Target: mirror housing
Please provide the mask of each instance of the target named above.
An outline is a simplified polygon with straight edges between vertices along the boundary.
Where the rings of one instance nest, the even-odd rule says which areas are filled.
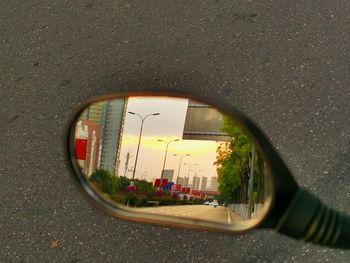
[[[307,191],[299,187],[286,165],[262,131],[247,117],[231,105],[226,105],[212,98],[198,97],[188,94],[176,92],[161,92],[152,91],[148,92],[132,92],[112,94],[92,99],[82,103],[74,113],[69,121],[65,139],[65,148],[67,164],[72,172],[78,187],[86,198],[97,208],[110,215],[124,220],[197,230],[202,229],[223,232],[241,233],[254,228],[275,228],[281,233],[296,238],[304,238],[304,240],[327,246],[346,248],[350,247],[350,238],[349,231],[345,231],[345,227],[350,224],[349,217],[340,214],[326,207],[315,197]],[[130,96],[186,98],[210,105],[218,109],[224,114],[229,116],[248,134],[263,156],[269,171],[273,190],[267,202],[266,210],[260,219],[243,222],[237,225],[226,225],[186,218],[179,218],[143,213],[137,213],[124,207],[117,206],[104,198],[94,190],[84,177],[75,158],[74,140],[76,123],[83,111],[89,105],[104,100],[111,100]],[[128,111],[132,115],[136,115],[136,112]],[[158,112],[149,115],[157,116]]]

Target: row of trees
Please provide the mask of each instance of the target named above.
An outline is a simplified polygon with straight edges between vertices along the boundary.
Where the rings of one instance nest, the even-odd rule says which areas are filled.
[[[252,142],[246,134],[242,130],[231,118],[224,116],[222,131],[226,133],[232,138],[230,142],[221,143],[217,150],[217,155],[215,163],[214,163],[217,167],[219,190],[221,197],[230,203],[248,204],[248,195],[252,149]],[[254,162],[253,203],[264,203],[264,165],[262,157],[259,151],[255,151]]]
[[[125,177],[120,177],[112,176],[108,170],[99,169],[92,174],[89,179],[90,181],[98,191],[111,195],[121,192],[126,192],[130,184],[130,180]],[[151,183],[144,180],[135,179],[134,184],[138,192],[143,192],[152,193],[156,191],[156,190]]]
[[[121,177],[112,176],[109,171],[100,169],[96,171],[90,176],[89,180],[95,189],[106,197],[113,201],[126,205],[140,207],[150,205],[177,205],[200,204],[206,201],[201,198],[188,198],[186,197],[180,198],[178,194],[175,194],[168,191],[158,191],[153,185],[153,184],[145,180],[141,180],[137,179],[133,180],[135,188],[131,188],[130,185],[131,180],[125,177],[119,176]]]

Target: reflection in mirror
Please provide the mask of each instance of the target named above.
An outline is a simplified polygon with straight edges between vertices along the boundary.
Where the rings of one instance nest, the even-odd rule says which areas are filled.
[[[132,97],[101,101],[90,105],[82,112],[75,126],[75,157],[83,175],[95,191],[107,201],[120,208],[132,211],[227,224],[234,224],[263,216],[265,199],[271,195],[271,186],[263,158],[257,148],[233,119],[221,113],[211,106],[195,101],[183,98],[161,97],[147,97]]]

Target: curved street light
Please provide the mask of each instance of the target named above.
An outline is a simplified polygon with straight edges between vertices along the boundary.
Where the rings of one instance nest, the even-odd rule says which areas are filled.
[[[173,156],[176,156],[180,158],[180,161],[179,165],[178,172],[176,180],[174,178],[174,183],[175,181],[177,185],[178,183],[178,179],[180,175],[180,171],[182,162],[182,159],[185,157],[190,156],[190,154],[182,155],[173,154]]]
[[[167,145],[166,146],[165,156],[164,159],[163,166],[161,174],[161,179],[163,179],[165,166],[166,162],[168,148],[170,144],[170,143],[175,142],[180,140],[178,139],[172,140],[168,142],[167,142],[163,140],[159,139],[156,141],[163,142]]]
[[[144,117],[139,114],[134,112],[128,111],[129,114],[136,115],[140,117],[141,121],[141,126],[140,130],[138,143],[137,150],[136,154],[134,167],[133,172],[132,180],[134,180],[136,171],[137,164],[139,151],[141,139],[142,136],[143,126],[145,119],[150,116],[156,116],[161,114],[159,113],[155,113],[144,116]]]

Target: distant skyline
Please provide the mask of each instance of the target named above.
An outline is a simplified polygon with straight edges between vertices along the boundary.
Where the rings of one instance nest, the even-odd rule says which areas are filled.
[[[188,173],[188,167],[183,163],[198,163],[190,169],[201,172],[197,172],[197,176],[201,177],[206,176],[210,182],[212,176],[217,176],[216,168],[213,164],[216,159],[216,150],[220,142],[210,141],[188,140],[182,140],[182,136],[188,103],[188,99],[161,97],[130,97],[128,101],[127,112],[131,111],[144,116],[155,113],[161,113],[157,116],[151,116],[146,119],[144,123],[143,132],[140,148],[135,178],[144,179],[151,181],[155,178],[160,178],[165,154],[166,144],[158,141],[159,139],[167,142],[177,139],[181,141],[170,143],[167,158],[165,169],[174,169],[174,178],[178,173],[178,169],[180,161],[179,157],[173,156],[173,154],[183,155],[191,154],[183,158],[181,169],[180,177],[185,177]],[[131,157],[127,168],[132,169],[134,165],[141,123],[140,117],[127,113],[125,119],[120,158],[120,162],[119,171],[122,176],[125,169],[126,154],[130,151]],[[192,183],[194,172],[190,172],[190,178],[189,183]],[[132,177],[132,173],[130,170],[127,174],[128,179]]]

